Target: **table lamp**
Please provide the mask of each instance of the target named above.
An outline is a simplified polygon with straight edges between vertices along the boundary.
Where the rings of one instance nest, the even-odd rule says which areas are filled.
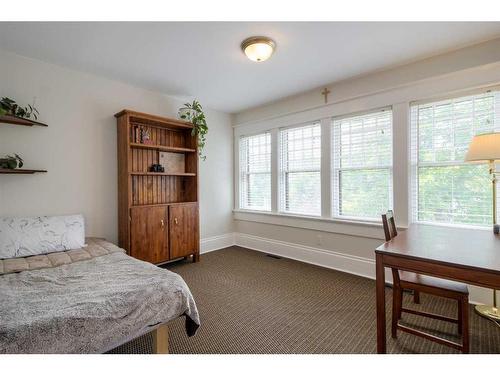
[[[493,229],[495,234],[499,234],[499,226],[497,223],[496,181],[496,173],[500,173],[500,171],[495,171],[495,161],[500,160],[500,133],[489,133],[485,134],[477,135],[472,139],[464,161],[471,162],[489,162],[489,172],[491,176],[493,201]],[[500,312],[497,307],[496,290],[493,290],[493,306],[483,305],[476,305],[475,309],[477,313],[488,318],[500,321]]]

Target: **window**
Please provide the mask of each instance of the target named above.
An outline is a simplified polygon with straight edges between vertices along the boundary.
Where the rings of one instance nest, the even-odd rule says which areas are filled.
[[[240,158],[240,208],[246,209],[267,211],[271,211],[271,136],[269,132],[262,134],[240,138],[239,146]]]
[[[306,215],[321,215],[321,128],[319,123],[315,123],[310,125],[292,128],[282,129],[280,132],[280,209],[282,212]]]
[[[333,119],[332,124],[332,184],[333,188],[332,211],[334,217],[343,217],[376,219],[380,218],[380,214],[392,208],[392,111],[389,109],[356,116]]]
[[[487,165],[465,163],[464,158],[473,135],[500,130],[500,94],[499,91],[411,106],[412,167],[412,200],[414,221],[474,225],[488,225],[492,223],[492,200],[491,183]]]

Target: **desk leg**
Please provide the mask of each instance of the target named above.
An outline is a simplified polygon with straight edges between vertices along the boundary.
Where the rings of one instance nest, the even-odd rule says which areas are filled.
[[[382,254],[376,254],[376,293],[377,315],[377,353],[381,354],[386,353],[386,323],[385,300],[385,274]]]

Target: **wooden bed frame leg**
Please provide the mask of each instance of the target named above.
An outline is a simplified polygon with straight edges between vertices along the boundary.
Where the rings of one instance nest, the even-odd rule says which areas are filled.
[[[157,329],[152,332],[153,338],[153,354],[169,354],[169,332],[167,324],[161,324]]]

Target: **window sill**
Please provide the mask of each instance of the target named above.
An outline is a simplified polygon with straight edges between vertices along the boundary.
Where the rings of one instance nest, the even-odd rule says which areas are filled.
[[[276,225],[327,232],[369,238],[380,240],[384,240],[384,235],[381,222],[367,221],[309,216],[288,214],[271,212],[236,209],[233,211],[235,220],[246,221]],[[404,226],[399,229],[406,229]]]
[[[416,224],[436,226],[454,228],[468,229],[481,230],[486,230],[491,231],[493,228],[493,224],[487,225],[473,225],[461,224],[443,223],[437,222],[419,221],[415,221]]]

